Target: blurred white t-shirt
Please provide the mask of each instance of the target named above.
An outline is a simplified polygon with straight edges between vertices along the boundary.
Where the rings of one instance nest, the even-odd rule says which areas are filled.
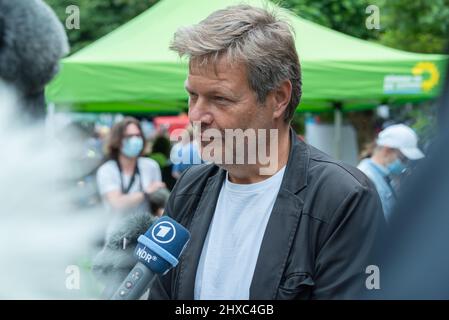
[[[151,159],[142,157],[138,159],[138,163],[139,175],[136,174],[134,181],[128,193],[141,192],[141,184],[144,190],[152,183],[161,181],[161,171],[157,162]],[[109,160],[100,167],[97,172],[97,186],[100,194],[103,198],[108,193],[112,191],[121,191],[121,183],[120,172],[117,163],[113,160]],[[131,175],[127,175],[122,172],[123,185],[126,190],[131,180]],[[110,207],[106,204],[108,208]]]

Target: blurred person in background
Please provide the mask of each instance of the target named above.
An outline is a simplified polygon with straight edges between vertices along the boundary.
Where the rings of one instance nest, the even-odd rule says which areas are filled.
[[[53,11],[43,0],[0,0],[0,144],[4,154],[0,168],[1,193],[0,210],[0,283],[0,299],[86,299],[96,296],[96,290],[90,290],[93,283],[84,267],[102,219],[101,212],[94,209],[84,210],[74,207],[72,201],[78,191],[64,183],[73,176],[73,152],[82,142],[77,134],[71,137],[70,144],[64,144],[60,136],[53,136],[44,123],[46,106],[44,94],[45,87],[57,73],[60,59],[69,52],[67,37],[63,26]],[[68,281],[70,275],[75,276],[73,282]]]
[[[148,229],[158,216],[162,215],[169,193],[161,179],[161,171],[156,161],[142,156],[145,146],[145,141],[139,121],[131,117],[126,117],[121,121],[115,124],[111,130],[106,149],[108,160],[97,170],[97,182],[98,188],[107,209],[113,213],[111,220],[107,227],[104,246],[94,259],[93,268],[94,273],[105,286],[102,297],[110,298],[117,288],[135,264],[135,259],[133,254],[137,241],[137,237]]]
[[[101,195],[107,207],[113,211],[119,211],[123,212],[140,209],[145,211],[149,210],[148,205],[151,194],[157,190],[166,186],[161,181],[161,172],[159,166],[156,161],[141,156],[145,146],[145,140],[138,120],[131,117],[126,117],[112,127],[106,149],[108,160],[98,169],[97,176],[97,184]]]
[[[185,170],[194,165],[197,165],[203,163],[201,159],[199,150],[197,142],[194,139],[193,129],[192,126],[188,126],[184,132],[185,138],[180,142],[174,145],[171,152],[170,156],[173,163],[172,172],[172,176],[177,180]]]
[[[168,190],[172,190],[177,180],[172,176],[172,171],[173,165],[170,160],[170,154],[171,144],[167,134],[162,132],[163,133],[158,134],[153,142],[151,149],[151,152],[148,157],[154,160],[160,165],[162,176],[162,180],[166,185]]]
[[[449,161],[449,96],[449,64],[447,64],[446,78],[439,104],[437,136],[433,139],[424,159],[418,162],[413,174],[406,176],[401,185],[401,191],[397,204],[393,210],[388,232],[379,246],[379,263],[380,289],[374,292],[374,299],[449,299],[449,202],[448,198],[449,190],[449,172],[447,168]]]
[[[418,160],[425,156],[418,147],[418,138],[415,132],[408,126],[401,124],[396,124],[388,127],[379,133],[371,158],[363,159],[357,167],[368,176],[373,181],[381,200],[384,213],[386,220],[389,221],[392,209],[397,199],[397,194],[399,190],[399,177],[405,172],[408,167],[410,160]]]

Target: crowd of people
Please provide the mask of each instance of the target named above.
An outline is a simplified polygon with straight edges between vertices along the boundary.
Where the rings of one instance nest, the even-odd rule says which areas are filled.
[[[94,172],[98,194],[106,209],[111,212],[143,210],[149,212],[155,216],[161,216],[167,199],[177,180],[186,169],[193,165],[204,163],[200,156],[198,143],[194,139],[192,127],[188,125],[185,129],[186,139],[176,143],[171,143],[168,131],[164,129],[153,133],[151,137],[146,137],[137,118],[127,117],[118,122],[109,130],[100,129],[103,133],[94,132],[92,137],[86,140],[86,145],[92,145],[87,149],[100,153],[100,164]],[[387,221],[397,199],[402,178],[410,174],[417,161],[424,158],[424,153],[418,148],[418,137],[414,130],[403,124],[390,124],[378,134],[376,140],[372,142],[369,154],[361,155],[361,160],[357,168],[366,174],[374,184],[380,197],[384,214]]]
[[[101,145],[102,154],[101,163],[93,173],[96,178],[96,186],[99,197],[104,208],[109,214],[110,219],[105,227],[106,231],[105,242],[101,251],[94,259],[94,272],[102,279],[106,286],[103,296],[110,297],[117,286],[124,278],[133,266],[133,252],[139,234],[144,233],[157,218],[163,215],[168,198],[177,178],[188,168],[198,162],[191,161],[191,157],[183,158],[184,153],[198,157],[198,151],[193,141],[187,143],[181,142],[171,145],[167,130],[162,130],[152,137],[150,147],[138,119],[131,117],[126,117],[113,125],[108,135],[103,136],[103,141],[97,139],[95,145]],[[186,133],[189,139],[193,138],[191,129],[187,129]],[[91,139],[87,139],[86,143],[91,143]]]
[[[127,117],[113,125],[104,144],[104,160],[96,173],[97,187],[104,206],[111,214],[104,247],[94,261],[94,270],[106,279],[105,298],[110,296],[132,267],[132,254],[138,234],[144,232],[164,211],[176,181],[181,180],[177,189],[204,198],[209,210],[215,210],[210,227],[191,231],[198,235],[207,236],[203,250],[193,253],[198,260],[191,263],[198,266],[194,294],[188,292],[174,296],[169,290],[173,285],[166,282],[169,277],[155,283],[152,298],[184,298],[207,299],[239,297],[243,299],[265,297],[259,292],[250,297],[247,290],[251,283],[245,273],[231,269],[233,256],[223,256],[223,250],[232,251],[228,244],[236,234],[226,234],[226,230],[238,225],[247,230],[246,238],[237,244],[240,256],[251,269],[248,273],[254,272],[258,250],[253,250],[254,242],[264,255],[261,229],[270,228],[273,242],[282,241],[280,231],[268,223],[271,211],[276,209],[275,204],[277,194],[294,184],[306,182],[314,192],[300,196],[312,219],[300,235],[291,259],[296,259],[311,238],[301,238],[309,233],[315,234],[312,238],[321,236],[317,225],[324,223],[332,226],[336,243],[321,253],[320,260],[312,263],[326,264],[333,259],[343,259],[351,279],[328,276],[336,272],[342,272],[340,265],[323,272],[316,281],[324,281],[312,291],[316,297],[354,297],[363,280],[354,281],[360,265],[354,265],[347,258],[349,252],[361,261],[369,258],[384,227],[388,225],[396,202],[400,194],[403,177],[411,174],[412,163],[425,156],[418,147],[418,137],[410,127],[402,124],[390,125],[379,133],[370,157],[362,160],[356,169],[335,160],[315,149],[308,150],[304,141],[291,139],[292,146],[282,145],[289,141],[290,129],[289,123],[297,104],[282,100],[295,94],[297,100],[301,96],[287,84],[278,91],[274,106],[286,110],[284,116],[261,113],[260,109],[251,110],[247,101],[236,114],[225,114],[222,108],[208,112],[196,104],[199,93],[190,93],[189,116],[191,121],[199,121],[206,126],[213,121],[226,128],[229,121],[239,128],[258,128],[262,117],[272,117],[280,136],[278,149],[280,160],[276,173],[264,181],[251,165],[222,165],[227,171],[223,187],[218,181],[216,190],[205,190],[201,179],[218,179],[220,170],[216,173],[205,166],[182,175],[189,167],[203,162],[199,153],[199,143],[194,140],[192,127],[185,129],[185,139],[172,146],[165,130],[153,137],[150,147],[138,120]],[[203,85],[215,77],[195,59],[187,83],[189,92],[200,92],[208,89]],[[166,212],[175,219],[180,213],[187,217],[197,210],[209,212],[206,208],[199,208],[187,201],[179,204],[175,194],[170,201],[180,212]],[[222,68],[223,61],[216,61],[222,78],[234,81],[236,86],[233,90],[242,92],[244,77],[234,78],[239,74]],[[239,15],[248,10],[249,14],[241,19],[252,19],[251,15],[269,15],[249,7],[231,8]],[[306,274],[311,274],[309,257],[300,263]],[[300,204],[291,203],[281,197],[285,212]],[[254,112],[254,118],[242,118],[239,113]],[[339,244],[345,247],[345,254],[333,250]],[[194,42],[179,44],[181,50],[196,44]],[[300,86],[298,75],[291,74],[295,86]],[[330,212],[343,215],[335,220],[330,219]],[[304,172],[304,167],[298,167],[304,161],[311,167]],[[285,58],[295,65],[295,54]],[[302,294],[310,297],[312,292],[307,289]],[[319,289],[330,286],[336,289],[323,291]],[[287,35],[284,51],[289,52]],[[278,291],[278,295],[288,298],[288,294]],[[268,277],[266,269],[258,273]],[[195,277],[193,268],[188,275]],[[272,68],[279,68],[272,61]],[[302,212],[296,210],[293,216]],[[188,220],[180,222],[188,225]],[[353,241],[355,236],[361,241]]]
[[[273,148],[277,161],[273,175],[261,175],[262,159],[254,163],[213,163],[199,156],[204,143],[194,141],[192,128],[185,128],[186,139],[173,145],[165,130],[148,139],[138,119],[126,117],[114,124],[109,132],[86,139],[88,146],[101,151],[101,161],[93,172],[101,205],[108,214],[108,220],[104,222],[104,242],[93,262],[93,272],[104,285],[103,297],[108,299],[135,264],[133,253],[138,236],[163,215],[167,215],[189,229],[192,236],[177,267],[157,277],[147,297],[154,299],[342,299],[359,298],[365,284],[365,270],[379,241],[393,216],[395,203],[401,196],[404,175],[412,175],[412,163],[425,156],[418,146],[418,137],[412,129],[402,124],[389,126],[378,134],[372,155],[360,162],[358,169],[335,159],[298,138],[290,125],[302,94],[301,70],[293,36],[287,23],[266,10],[246,5],[239,5],[216,11],[197,25],[177,31],[170,49],[189,58],[189,73],[185,84],[189,95],[189,117],[192,122],[199,122],[206,127],[223,131],[228,128],[266,130],[276,132],[276,138],[267,139],[264,143]],[[53,77],[57,60],[68,49],[61,45],[47,70],[53,70],[35,89],[17,80],[11,81],[1,69],[0,89],[13,96],[15,101],[25,97],[22,107],[30,109],[30,115],[43,112],[44,105],[40,104],[46,82]],[[10,2],[0,2],[10,10]]]
[[[101,251],[94,259],[93,268],[96,275],[102,280],[106,287],[103,293],[104,298],[109,298],[134,265],[133,253],[138,235],[145,232],[156,219],[163,215],[170,193],[181,174],[191,166],[204,162],[200,159],[198,143],[194,140],[192,128],[189,126],[184,129],[185,139],[177,143],[172,143],[166,129],[155,132],[149,137],[144,134],[139,120],[132,117],[125,117],[113,125],[111,129],[87,139],[86,143],[101,152],[101,163],[94,172],[97,191],[103,207],[110,213],[110,219],[107,223],[105,242]],[[411,128],[403,124],[393,124],[380,131],[368,156],[362,159],[358,167],[373,183],[380,199],[384,217],[388,224],[396,202],[401,192],[401,183],[405,177],[412,175],[414,164],[425,156],[418,146],[418,136]]]

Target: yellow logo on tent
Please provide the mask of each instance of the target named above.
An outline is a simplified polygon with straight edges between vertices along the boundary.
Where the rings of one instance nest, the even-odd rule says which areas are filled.
[[[412,69],[412,73],[416,76],[424,74],[422,73],[427,73],[429,74],[429,78],[425,80],[423,80],[421,86],[424,91],[430,91],[434,86],[438,84],[440,76],[438,69],[434,63],[430,62],[418,62]]]

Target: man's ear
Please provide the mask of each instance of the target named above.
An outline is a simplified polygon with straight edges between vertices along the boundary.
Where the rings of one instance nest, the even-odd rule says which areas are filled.
[[[284,80],[277,88],[272,91],[274,103],[274,112],[273,114],[274,118],[278,119],[279,118],[283,118],[286,110],[289,104],[291,99],[292,89],[292,85],[290,81],[291,80]]]

